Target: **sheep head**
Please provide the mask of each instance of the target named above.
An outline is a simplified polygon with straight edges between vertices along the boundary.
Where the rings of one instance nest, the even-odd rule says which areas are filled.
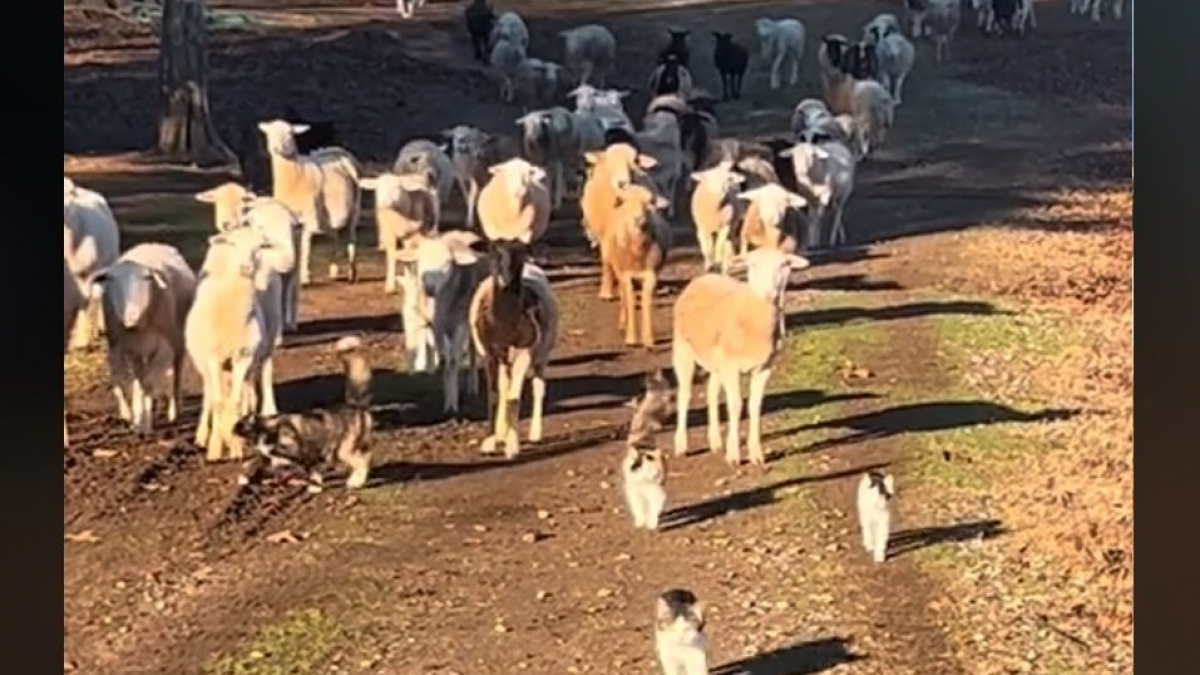
[[[492,242],[489,257],[489,266],[490,274],[499,290],[507,289],[515,286],[519,288],[526,260],[529,256],[529,246],[524,242],[517,240],[497,240]]]
[[[730,195],[741,185],[745,182],[745,177],[733,170],[734,163],[727,158],[716,166],[706,170],[692,173],[691,178],[698,183],[698,188],[707,190],[715,194]]]
[[[307,132],[310,127],[305,124],[293,124],[281,119],[275,119],[258,123],[258,129],[265,137],[268,150],[272,155],[276,155],[286,158],[294,158],[299,154],[295,139],[297,135]]]
[[[164,273],[126,259],[92,275],[88,285],[92,299],[100,296],[124,327],[130,329],[135,328],[150,309],[156,288],[165,290],[168,285]]]
[[[229,181],[209,190],[198,193],[194,196],[197,201],[214,205],[214,214],[215,226],[218,232],[225,232],[242,225],[243,206],[248,202],[256,198],[255,194],[236,182]]]
[[[544,169],[520,158],[514,158],[488,168],[493,180],[501,180],[510,194],[522,200],[531,187],[545,187],[547,174]]]
[[[745,268],[747,275],[747,283],[754,292],[778,306],[781,302],[791,273],[808,267],[810,263],[806,258],[775,249],[759,248],[744,255],[733,257],[729,271],[734,272]]]
[[[807,205],[807,200],[775,183],[769,183],[757,188],[740,193],[738,197],[757,206],[760,216],[764,223],[774,226],[778,226],[789,208],[799,209]]]

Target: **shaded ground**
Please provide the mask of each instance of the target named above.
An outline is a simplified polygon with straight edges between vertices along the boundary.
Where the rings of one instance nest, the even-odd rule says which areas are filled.
[[[971,426],[1074,415],[1067,403],[1018,409],[990,401],[892,401],[903,387],[943,385],[933,374],[945,363],[935,325],[945,317],[1006,317],[1006,311],[984,300],[927,298],[923,290],[943,283],[986,290],[1029,277],[1005,254],[967,249],[951,234],[891,243],[827,258],[797,280],[788,322],[803,350],[805,331],[881,327],[892,339],[874,377],[833,386],[803,371],[830,354],[797,352],[766,401],[768,447],[782,456],[768,472],[729,472],[717,458],[703,454],[673,463],[667,530],[654,537],[632,532],[620,507],[617,470],[627,401],[647,367],[667,365],[670,296],[657,299],[655,352],[624,350],[615,327],[615,307],[595,301],[596,272],[566,211],[551,256],[565,326],[548,385],[547,438],[510,463],[478,457],[483,424],[442,420],[437,382],[404,374],[397,298],[384,296],[378,260],[357,286],[319,284],[303,295],[301,328],[277,359],[279,405],[289,411],[333,401],[341,384],[327,347],[341,334],[365,330],[376,373],[382,438],[371,490],[351,496],[336,488],[314,498],[288,485],[235,493],[232,466],[207,466],[187,443],[197,402],[189,398],[182,426],[139,440],[117,427],[95,358],[72,357],[68,377],[69,417],[76,445],[64,457],[64,528],[69,535],[64,570],[65,662],[86,673],[169,673],[218,672],[653,672],[649,621],[654,594],[684,584],[711,603],[716,672],[767,674],[838,672],[984,673],[960,648],[946,613],[933,609],[941,589],[908,552],[1006,532],[991,516],[909,527],[896,535],[894,561],[877,570],[858,553],[850,510],[856,476],[863,468],[911,461],[906,439]],[[965,30],[952,63],[938,71],[922,51],[890,144],[864,167],[847,216],[851,237],[862,242],[1011,221],[1060,227],[1065,218],[1026,218],[1064,202],[1062,190],[1128,184],[1128,147],[1128,24],[1087,27],[1067,17],[1064,3],[1039,3],[1040,33],[1023,42],[982,39]],[[438,3],[414,23],[331,0],[342,12],[288,9],[327,22],[374,22],[345,29],[304,27],[214,38],[212,101],[219,125],[232,138],[289,102],[306,114],[337,119],[349,148],[372,162],[387,162],[403,142],[460,122],[507,133],[518,112],[495,103],[496,85],[462,57],[468,50],[455,5]],[[80,50],[66,56],[66,152],[111,153],[143,148],[154,126],[154,61],[99,36],[68,32]],[[719,20],[751,44],[753,18],[787,12],[803,18],[811,36],[852,30],[888,4],[863,2],[711,5],[649,11],[620,2],[603,4],[621,46],[621,85],[638,87],[666,24],[692,27],[698,62],[707,64],[708,28]],[[66,171],[110,196],[130,243],[150,239],[175,240],[195,261],[206,237],[209,215],[187,195],[222,179],[212,173],[131,168],[100,159],[71,161]],[[779,135],[796,101],[817,91],[812,43],[802,88],[770,92],[761,69],[747,77],[747,100],[722,107],[723,128],[732,135]],[[568,4],[572,16],[525,3],[535,54],[557,55],[556,31],[585,19],[599,2]],[[677,289],[697,268],[693,249],[676,252],[667,275]],[[1036,65],[1033,78],[1015,76],[1017,60]],[[213,5],[262,8],[282,4],[262,1]],[[715,74],[701,65],[699,79],[712,88]],[[693,423],[693,444],[703,448],[704,431]],[[1082,227],[1098,219],[1076,208]],[[1106,297],[1119,280],[1090,293]],[[1033,289],[1061,288],[1052,278]]]

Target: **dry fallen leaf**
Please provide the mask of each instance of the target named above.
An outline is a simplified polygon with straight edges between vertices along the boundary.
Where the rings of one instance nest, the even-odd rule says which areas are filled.
[[[96,449],[91,453],[94,458],[103,459],[111,458],[118,455],[120,453],[118,451],[109,449]]]
[[[289,530],[283,530],[272,534],[267,537],[267,541],[271,543],[300,543],[307,535],[298,535]]]
[[[85,530],[78,533],[67,533],[64,537],[66,541],[82,543],[94,543],[101,540],[94,534],[92,530]]]

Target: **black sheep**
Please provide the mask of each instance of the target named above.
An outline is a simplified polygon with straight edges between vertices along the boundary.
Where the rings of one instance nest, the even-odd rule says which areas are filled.
[[[714,63],[721,76],[723,92],[723,100],[740,99],[742,80],[748,65],[749,55],[746,49],[734,41],[733,34],[729,32],[713,31],[712,33],[716,41],[714,51]]]
[[[666,63],[669,57],[674,56],[683,67],[690,68],[690,49],[688,44],[689,30],[684,30],[668,29],[669,42],[660,52],[658,58],[658,63],[662,64]]]
[[[487,62],[487,58],[490,36],[496,17],[490,5],[488,0],[474,0],[464,9],[464,21],[472,44],[475,60],[482,62]]]

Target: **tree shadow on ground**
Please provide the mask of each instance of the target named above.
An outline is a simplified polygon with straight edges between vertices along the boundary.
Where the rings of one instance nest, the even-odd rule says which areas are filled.
[[[831,637],[801,643],[756,656],[725,664],[712,670],[710,675],[813,675],[836,667],[840,665],[866,659],[866,656],[852,653],[848,650],[849,640],[841,637]]]
[[[807,280],[789,286],[787,290],[854,291],[903,290],[903,286],[896,281],[883,279],[872,279],[866,274],[848,274]]]
[[[849,392],[830,395],[821,390],[799,389],[794,391],[769,393],[764,396],[762,410],[764,416],[777,412],[794,411],[802,410],[828,404],[877,399],[879,395],[869,392]],[[707,409],[705,404],[698,408],[689,409],[688,418],[688,428],[707,427]],[[792,429],[783,434],[776,432],[763,434],[763,441],[782,435],[789,435],[800,429]],[[746,408],[743,406],[743,418],[738,422],[744,430],[748,424]],[[722,397],[721,420],[723,424],[727,424],[726,411]],[[701,386],[694,386],[693,391],[697,389],[703,391],[703,383],[697,383]]]
[[[944,401],[900,405],[874,412],[860,414],[797,427],[789,433],[823,429],[851,429],[852,433],[807,445],[798,451],[806,453],[821,451],[844,445],[885,438],[907,433],[922,433],[1001,423],[1026,423],[1068,420],[1081,412],[1076,409],[1045,409],[1035,412],[1023,412],[1007,406],[985,401]]]
[[[858,321],[885,321],[941,315],[977,315],[990,316],[1011,314],[1000,310],[990,303],[969,301],[942,301],[932,302],[926,301],[875,308],[847,307],[799,311],[788,314],[785,320],[788,330],[828,325],[840,325]]]
[[[782,489],[806,484],[839,479],[886,467],[888,463],[876,463],[850,469],[815,475],[797,476],[747,490],[675,508],[665,513],[662,518],[662,531],[669,531],[700,523],[730,514],[751,510],[778,501],[775,492]]]
[[[954,543],[975,540],[987,540],[1009,533],[1008,529],[1003,526],[1000,520],[990,519],[978,521],[960,523],[952,525],[906,529],[892,533],[888,542],[888,558],[894,558],[921,549],[946,543]]]

